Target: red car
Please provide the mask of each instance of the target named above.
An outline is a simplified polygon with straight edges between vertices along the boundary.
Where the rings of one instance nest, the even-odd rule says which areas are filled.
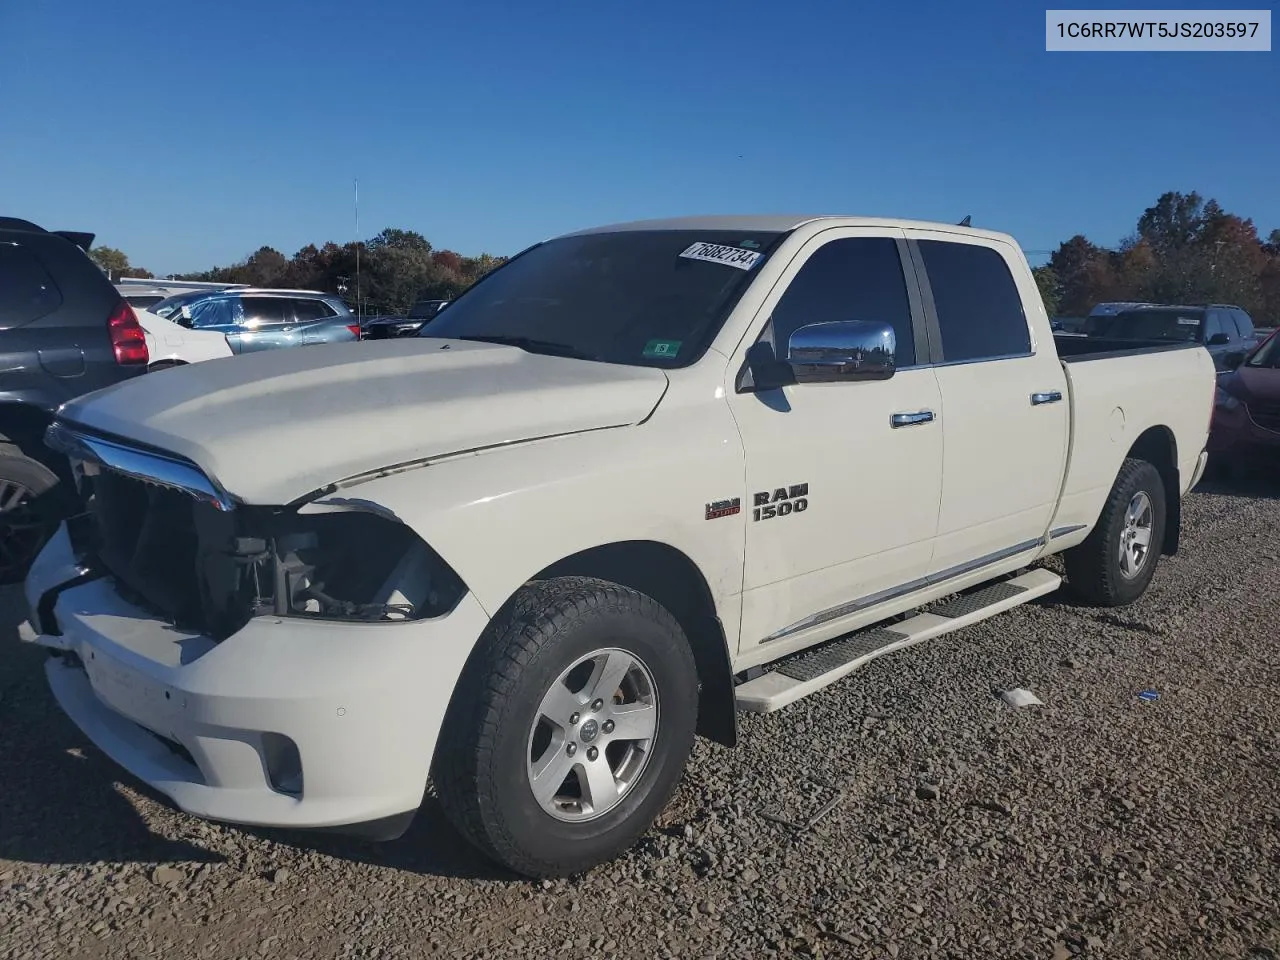
[[[1246,356],[1235,369],[1219,375],[1209,442],[1209,453],[1219,467],[1228,467],[1245,460],[1268,460],[1280,467],[1280,330],[1276,330]]]

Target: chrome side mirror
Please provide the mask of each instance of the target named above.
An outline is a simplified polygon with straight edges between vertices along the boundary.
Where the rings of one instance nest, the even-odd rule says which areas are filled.
[[[819,323],[803,326],[794,331],[789,339],[787,360],[797,383],[887,380],[896,372],[896,336],[892,326],[884,323],[864,321],[840,321]]]

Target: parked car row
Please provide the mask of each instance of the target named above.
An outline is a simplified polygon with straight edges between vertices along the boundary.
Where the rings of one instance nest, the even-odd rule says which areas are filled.
[[[449,300],[434,299],[417,301],[406,315],[382,315],[366,319],[362,327],[361,339],[386,339],[417,336],[424,325],[432,319],[449,304]]]
[[[1086,337],[1123,342],[1156,340],[1171,343],[1195,343],[1204,346],[1214,358],[1217,370],[1228,370],[1239,364],[1258,341],[1252,318],[1240,307],[1228,304],[1188,305],[1126,304],[1113,312],[1092,313],[1085,321],[1080,331]]]
[[[68,461],[43,444],[44,431],[61,405],[72,398],[144,374],[150,358],[146,335],[133,309],[86,254],[95,237],[91,234],[49,231],[27,220],[0,216],[0,584],[20,580],[55,522],[75,507]]]

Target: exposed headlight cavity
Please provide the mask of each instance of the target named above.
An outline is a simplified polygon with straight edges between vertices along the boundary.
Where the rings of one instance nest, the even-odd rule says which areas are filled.
[[[450,611],[466,590],[457,576],[410,528],[394,520],[360,511],[278,517],[274,543],[274,609],[277,615],[374,622],[416,620],[439,616]]]

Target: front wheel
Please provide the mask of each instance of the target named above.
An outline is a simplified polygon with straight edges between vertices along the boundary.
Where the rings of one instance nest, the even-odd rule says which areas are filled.
[[[1065,552],[1064,559],[1069,586],[1078,598],[1092,606],[1111,607],[1127,605],[1135,601],[1145,592],[1153,577],[1160,557],[1167,517],[1165,485],[1159,471],[1149,462],[1131,458],[1125,460],[1103,508],[1097,524],[1086,540]]]
[[[24,454],[16,445],[0,442],[0,585],[21,581],[51,533],[55,530],[60,517],[54,502],[57,498],[59,479],[47,466]]]
[[[696,663],[682,629],[667,610],[647,596],[610,582],[576,577],[537,582],[526,586],[488,627],[455,692],[439,742],[433,778],[446,816],[485,855],[518,873],[535,877],[568,876],[589,869],[630,849],[665,806],[680,777],[692,745],[698,706]]]

